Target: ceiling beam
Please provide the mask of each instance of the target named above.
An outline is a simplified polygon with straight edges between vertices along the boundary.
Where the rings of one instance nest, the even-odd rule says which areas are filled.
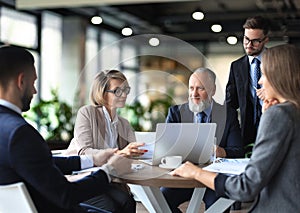
[[[46,9],[52,8],[79,7],[107,5],[113,5],[132,4],[136,4],[141,3],[139,4],[150,3],[156,3],[173,2],[177,2],[192,1],[190,0],[125,0],[127,1],[121,0],[62,0],[16,0],[16,8],[19,9],[43,9],[48,8]],[[191,0],[194,1],[198,1],[196,0]]]

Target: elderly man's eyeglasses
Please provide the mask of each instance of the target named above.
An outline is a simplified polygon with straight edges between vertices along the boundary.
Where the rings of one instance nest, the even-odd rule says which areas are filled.
[[[258,45],[265,40],[267,36],[263,37],[265,38],[259,39],[250,39],[246,36],[244,36],[244,42],[247,46],[251,41],[251,44],[255,46]]]
[[[116,89],[112,90],[106,90],[106,92],[115,93],[113,94],[117,97],[121,97],[124,92],[127,96],[130,92],[131,87],[130,89],[130,87],[126,87],[122,88],[118,87]]]

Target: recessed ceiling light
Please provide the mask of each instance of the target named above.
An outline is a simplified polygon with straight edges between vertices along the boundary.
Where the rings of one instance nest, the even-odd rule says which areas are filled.
[[[201,20],[204,19],[204,13],[200,11],[195,11],[195,13],[194,11],[192,15],[193,19],[197,20]]]
[[[103,20],[102,19],[100,16],[93,16],[91,19],[91,23],[96,25],[101,24]]]
[[[233,45],[237,44],[238,40],[236,36],[228,36],[227,39],[227,43]]]
[[[132,35],[133,31],[130,27],[124,27],[122,30],[122,35],[127,36],[128,36]]]
[[[211,26],[211,30],[214,32],[221,32],[222,30],[222,26],[219,24],[215,24]]]
[[[159,39],[154,37],[150,39],[149,40],[149,44],[152,46],[158,46],[160,43]]]

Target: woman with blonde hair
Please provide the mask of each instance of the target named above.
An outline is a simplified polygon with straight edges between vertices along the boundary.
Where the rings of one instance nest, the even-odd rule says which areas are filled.
[[[73,154],[84,155],[92,154],[96,152],[109,152],[113,151],[118,154],[128,157],[139,156],[145,153],[147,151],[139,148],[139,147],[145,144],[136,142],[135,134],[128,121],[117,114],[116,110],[125,106],[125,103],[130,90],[127,80],[123,73],[117,70],[106,70],[98,73],[95,77],[91,88],[90,95],[91,105],[87,105],[80,108],[77,114],[74,131],[74,136],[67,150],[66,154]]]
[[[262,76],[259,82],[263,87],[264,93],[264,103],[263,107],[265,111],[262,116],[259,124],[258,133],[250,160],[243,173],[236,176],[229,176],[206,171],[188,162],[183,165],[172,172],[172,174],[195,179],[201,182],[211,189],[215,190],[217,195],[244,202],[254,201],[250,212],[298,212],[300,208],[299,196],[300,186],[300,169],[299,165],[300,157],[300,62],[300,49],[290,45],[282,45],[270,48],[265,51],[262,58]]]

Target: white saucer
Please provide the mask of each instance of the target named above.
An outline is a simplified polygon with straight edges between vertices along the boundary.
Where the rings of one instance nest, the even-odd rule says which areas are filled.
[[[175,167],[171,167],[164,164],[159,164],[160,169],[161,168],[168,169],[175,169],[180,166],[181,165],[179,165]]]

